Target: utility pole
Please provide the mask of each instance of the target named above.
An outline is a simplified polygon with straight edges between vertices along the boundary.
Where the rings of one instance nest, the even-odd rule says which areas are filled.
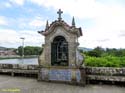
[[[24,42],[25,38],[23,37],[19,38],[22,39],[22,58],[24,58]]]

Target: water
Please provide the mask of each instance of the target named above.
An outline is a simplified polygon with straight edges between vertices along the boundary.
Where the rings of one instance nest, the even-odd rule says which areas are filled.
[[[37,65],[38,63],[38,58],[26,58],[22,59],[8,59],[0,60],[0,64],[33,64]]]

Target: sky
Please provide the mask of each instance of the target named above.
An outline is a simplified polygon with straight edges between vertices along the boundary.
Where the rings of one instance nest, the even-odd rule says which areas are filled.
[[[62,18],[62,19],[70,25],[71,25],[73,15],[75,18],[76,27],[81,27],[82,29],[83,36],[79,38],[80,47],[93,48],[97,47],[98,46],[105,48],[125,48],[125,0],[0,0],[0,46],[7,47],[16,48],[22,45],[22,40],[19,38],[23,37],[25,38],[24,42],[26,47],[27,46],[40,46],[45,43],[44,42],[44,37],[37,32],[45,29],[46,22],[48,19],[49,23],[50,23],[56,20],[57,20],[58,17],[57,12],[59,8],[63,11]]]

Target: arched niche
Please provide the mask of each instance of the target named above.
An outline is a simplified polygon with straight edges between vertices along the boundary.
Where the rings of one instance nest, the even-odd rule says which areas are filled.
[[[64,37],[62,36],[56,36],[51,44],[51,65],[54,66],[68,66],[68,43]]]

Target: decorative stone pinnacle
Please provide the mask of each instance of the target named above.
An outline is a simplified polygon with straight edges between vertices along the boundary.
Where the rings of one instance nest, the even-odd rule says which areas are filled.
[[[46,26],[46,30],[49,28],[49,24],[47,19]]]
[[[75,27],[75,20],[73,16],[72,22],[72,26]]]
[[[59,14],[58,20],[59,20],[63,19],[61,18],[61,14],[64,12],[60,10],[62,9],[59,9],[57,13],[58,14]]]

